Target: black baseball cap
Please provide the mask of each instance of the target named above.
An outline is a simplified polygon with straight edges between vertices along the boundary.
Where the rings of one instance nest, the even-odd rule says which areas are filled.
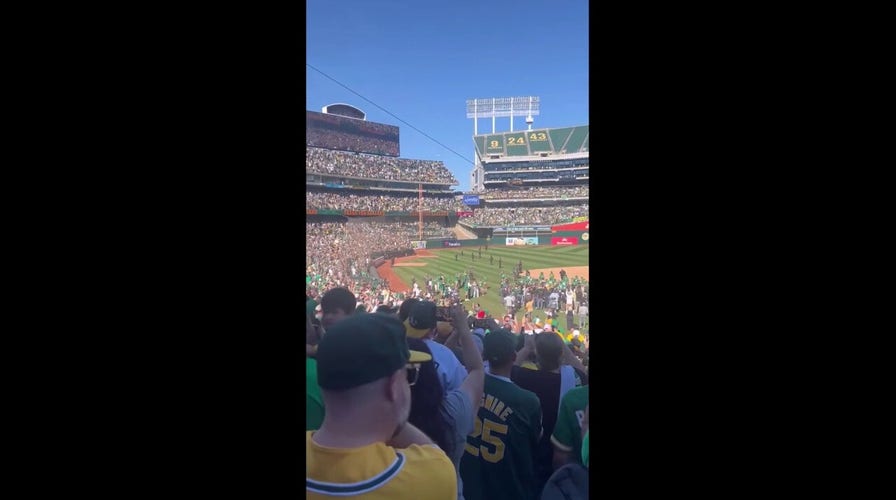
[[[388,376],[409,363],[418,363],[432,360],[431,354],[409,350],[406,339],[405,327],[396,317],[380,313],[371,314],[353,315],[341,321],[329,329],[320,341],[316,354],[319,387],[326,390],[346,390],[363,385]]]
[[[406,332],[408,336],[415,338],[422,338],[433,328],[437,327],[437,307],[434,302],[426,301],[420,301],[412,306],[407,320],[405,322]]]
[[[483,356],[491,363],[495,363],[502,364],[508,361],[516,351],[516,346],[517,340],[511,332],[503,328],[490,331],[483,340]]]

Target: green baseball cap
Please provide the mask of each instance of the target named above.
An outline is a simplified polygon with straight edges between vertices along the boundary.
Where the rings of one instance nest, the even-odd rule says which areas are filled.
[[[327,330],[320,342],[316,353],[318,380],[319,387],[326,390],[346,390],[363,385],[388,376],[409,363],[419,363],[432,360],[431,354],[409,350],[406,339],[405,325],[394,316],[380,313],[353,315],[340,321]]]

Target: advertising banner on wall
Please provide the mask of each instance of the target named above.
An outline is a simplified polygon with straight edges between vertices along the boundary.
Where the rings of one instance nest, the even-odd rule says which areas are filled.
[[[499,233],[503,232],[507,233],[520,232],[532,232],[536,231],[541,232],[546,232],[551,230],[551,226],[516,226],[512,227],[495,227],[493,230],[494,233]]]
[[[538,237],[505,237],[507,247],[508,246],[538,245]]]
[[[444,240],[442,243],[444,247],[460,247],[461,245],[462,244],[458,241],[454,240]]]
[[[479,206],[480,204],[480,200],[479,196],[475,195],[463,195],[463,204],[469,206]]]
[[[551,240],[551,245],[557,246],[560,245],[578,245],[578,237],[552,237]]]
[[[551,232],[570,231],[574,231],[589,230],[589,221],[583,221],[574,223],[551,226]]]
[[[382,216],[386,213],[382,211],[358,210],[343,210],[343,215],[348,216]]]
[[[426,243],[428,243],[425,240],[421,241],[411,241],[412,249],[426,249]]]
[[[474,215],[474,211],[457,211],[456,214],[458,218],[461,218],[470,217]]]

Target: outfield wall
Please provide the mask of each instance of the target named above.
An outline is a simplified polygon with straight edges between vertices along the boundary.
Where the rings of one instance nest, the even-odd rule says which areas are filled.
[[[481,238],[465,240],[426,241],[426,249],[435,250],[453,248],[485,246],[487,244],[491,247],[520,246],[537,246],[580,245],[587,245],[590,241],[590,235],[582,232],[561,232],[556,233],[540,234],[536,236],[509,236],[493,237],[489,239]]]

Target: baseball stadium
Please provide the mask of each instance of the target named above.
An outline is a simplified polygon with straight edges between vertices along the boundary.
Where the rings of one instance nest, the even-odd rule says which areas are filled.
[[[563,312],[566,306],[550,303],[550,290],[580,289],[572,304],[577,315],[581,295],[587,298],[589,278],[588,256],[589,234],[588,207],[589,158],[589,125],[473,135],[472,140],[477,161],[471,172],[472,189],[465,193],[453,189],[459,182],[441,161],[399,157],[399,127],[366,121],[364,111],[349,104],[327,105],[321,112],[307,111],[306,178],[306,292],[316,298],[334,286],[348,287],[368,313],[383,305],[393,305],[410,296],[442,302],[457,297],[470,308],[477,304],[488,314],[498,318],[507,312],[504,298],[515,293],[513,313],[522,318],[527,294],[547,293],[543,301],[533,296],[532,318]]]
[[[589,125],[532,129],[533,98],[509,98],[507,111],[500,110],[504,100],[472,100],[473,116],[510,116],[525,109],[527,130],[499,132],[472,133],[473,164],[469,190],[457,190],[459,182],[441,160],[401,157],[399,126],[367,121],[364,110],[343,102],[306,112],[306,498],[344,497],[460,500],[490,498],[545,500],[588,497],[589,437],[588,360],[591,319],[589,313]]]

